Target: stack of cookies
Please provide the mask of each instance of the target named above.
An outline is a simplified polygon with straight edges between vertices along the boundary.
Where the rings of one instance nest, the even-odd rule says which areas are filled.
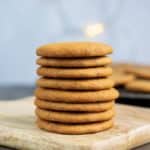
[[[37,88],[35,92],[36,100],[35,100],[37,120],[37,125],[42,129],[52,132],[67,134],[78,134],[93,133],[105,130],[110,128],[113,126],[114,106],[114,100],[118,97],[118,93],[113,87],[113,81],[108,77],[112,75],[112,70],[110,66],[111,62],[110,58],[105,55],[112,53],[112,48],[109,46],[101,43],[87,42],[69,42],[67,43],[57,43],[44,45],[37,49],[37,55],[40,56],[37,60],[37,64],[41,66],[37,70],[37,74],[42,77],[37,80]]]

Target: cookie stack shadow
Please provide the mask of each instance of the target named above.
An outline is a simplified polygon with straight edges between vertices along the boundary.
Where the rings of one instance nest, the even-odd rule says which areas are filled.
[[[41,66],[37,70],[37,74],[42,77],[37,80],[37,88],[35,92],[36,99],[35,100],[37,120],[37,124],[39,128],[52,132],[60,133],[65,134],[80,134],[93,133],[105,130],[110,128],[113,126],[115,110],[114,106],[115,104],[115,100],[119,95],[117,91],[113,88],[114,84],[112,80],[108,77],[112,75],[112,70],[110,66],[111,62],[110,58],[105,55],[112,53],[112,48],[109,46],[101,43],[85,42],[70,42],[68,43],[59,43],[44,45],[37,49],[37,55],[40,56],[37,60],[37,64]]]

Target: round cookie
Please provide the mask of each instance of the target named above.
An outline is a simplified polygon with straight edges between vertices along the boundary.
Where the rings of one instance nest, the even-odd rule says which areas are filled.
[[[133,80],[133,81],[128,83],[128,84],[125,85],[125,88],[130,91],[136,92],[149,93],[150,93],[150,80],[149,80],[135,79],[137,80]]]
[[[37,116],[41,119],[49,121],[57,122],[62,123],[69,123],[71,124],[76,123],[74,124],[81,123],[87,123],[94,122],[105,121],[111,119],[114,115],[114,108],[111,109],[103,112],[86,113],[80,112],[82,113],[76,112],[64,112],[54,111],[46,110],[38,108],[36,108],[36,112],[35,110]]]
[[[104,56],[106,57],[97,57],[83,58],[79,58],[71,59],[63,58],[59,59],[57,58],[53,58],[41,57],[37,59],[36,63],[39,65],[47,67],[92,67],[103,66],[108,65],[112,62],[111,58]]]
[[[35,96],[40,99],[49,100],[49,101],[72,102],[76,103],[79,102],[84,103],[91,102],[106,101],[110,101],[115,99],[118,98],[119,94],[117,90],[112,88],[111,89],[95,91],[69,91],[57,90],[51,89],[37,88],[35,91]]]
[[[143,67],[145,66],[138,66],[140,67],[135,67],[129,70],[126,71],[129,73],[134,74],[137,78],[150,79],[150,67],[148,66]]]
[[[39,119],[37,119],[37,123],[38,127],[44,130],[51,132],[59,133],[64,134],[75,134],[75,135],[79,134],[83,134],[94,133],[98,132],[103,131],[112,127],[113,125],[113,121],[112,119],[107,121],[93,123],[85,124],[68,124],[56,123],[52,122]]]
[[[114,105],[114,101],[103,102],[89,103],[66,103],[54,102],[48,101],[37,99],[36,99],[34,103],[35,103],[36,106],[42,109],[50,110],[63,111],[68,111],[72,112],[70,111],[83,112],[98,112],[105,111],[113,107]]]
[[[37,74],[41,76],[47,77],[58,78],[91,78],[102,77],[106,77],[112,75],[112,71],[111,67],[103,67],[87,68],[78,68],[74,69],[70,68],[69,69],[63,68],[51,68],[45,67],[41,67],[37,69]]]
[[[38,56],[51,57],[61,57],[65,58],[70,57],[83,57],[100,56],[104,56],[104,55],[112,53],[112,49],[111,47],[107,45],[102,43],[90,42],[66,42],[62,43],[56,43],[44,45],[38,48],[36,52]]]
[[[127,63],[116,62],[111,65],[113,69],[113,72],[119,72],[124,73],[128,70],[132,69],[134,66],[133,64]]]
[[[114,86],[114,82],[110,79],[105,78],[93,79],[83,79],[79,80],[67,79],[61,79],[45,78],[42,78],[38,79],[36,83],[37,85],[37,86],[46,88],[59,89],[68,90],[66,89],[71,90],[99,90],[112,88]]]
[[[116,71],[114,72],[113,72],[112,76],[109,78],[112,79],[114,82],[115,86],[119,86],[124,85],[127,83],[128,83],[134,80],[135,76],[134,78],[134,75],[130,74],[126,74],[121,72]]]

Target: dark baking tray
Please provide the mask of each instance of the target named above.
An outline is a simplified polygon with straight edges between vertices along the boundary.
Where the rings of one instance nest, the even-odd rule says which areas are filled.
[[[119,103],[129,104],[134,105],[148,107],[150,107],[150,94],[141,93],[133,92],[128,91],[123,88],[118,88],[118,89],[120,93],[120,98],[116,101]]]

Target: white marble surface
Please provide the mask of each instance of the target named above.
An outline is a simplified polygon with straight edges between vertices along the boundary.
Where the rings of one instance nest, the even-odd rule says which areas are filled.
[[[131,62],[140,62],[150,64],[150,46],[149,42],[150,36],[150,32],[149,28],[150,24],[150,1],[146,0],[136,1],[138,0],[128,0],[124,1],[118,0],[70,0],[71,1],[63,0],[12,0],[0,1],[0,2],[0,57],[1,55],[0,64],[0,72],[1,76],[0,80],[0,84],[21,83],[27,84],[34,82],[36,76],[35,73],[35,48],[43,43],[59,41],[78,40],[91,40],[104,41],[112,45],[115,50],[113,56],[114,60],[127,60]],[[94,23],[103,23],[105,27],[105,32],[96,38],[92,39],[84,37],[83,30],[87,24],[92,24]]]

